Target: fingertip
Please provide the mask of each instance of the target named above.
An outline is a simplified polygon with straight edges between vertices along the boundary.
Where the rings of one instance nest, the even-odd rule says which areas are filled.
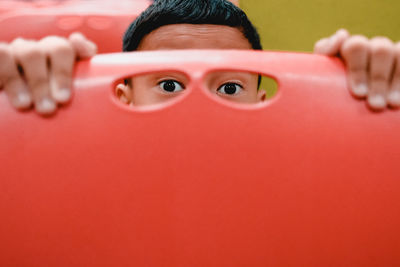
[[[385,97],[381,95],[371,95],[373,96],[369,96],[367,100],[368,106],[374,110],[379,111],[380,111],[386,108],[387,104]]]
[[[79,58],[89,58],[93,56],[97,53],[97,45],[91,41],[86,38],[83,34],[79,33],[74,33],[70,35],[69,39],[77,54]]]
[[[9,100],[14,108],[20,110],[24,110],[29,109],[32,105],[32,100],[29,94],[24,92],[25,93],[21,93],[11,96],[9,94]]]
[[[30,108],[32,105],[32,97],[25,83],[19,78],[15,78],[10,81],[4,84],[4,90],[10,102],[14,108],[21,110]]]
[[[368,86],[366,84],[360,83],[362,84],[355,84],[352,86],[351,87],[351,91],[354,96],[358,98],[365,98],[367,96],[368,92]]]
[[[55,102],[51,99],[47,97],[45,97],[37,102],[36,104],[35,102],[35,109],[40,115],[47,116],[53,114],[56,110],[57,107]]]
[[[400,107],[400,92],[398,91],[393,91],[388,94],[388,100],[387,98],[388,104],[392,107],[396,108]]]
[[[78,32],[74,32],[70,34],[69,39],[70,41],[75,40],[73,41],[86,40],[86,38],[82,33]]]
[[[92,56],[96,55],[98,48],[96,44],[91,41],[87,40],[86,43],[86,55],[82,55],[86,58],[92,57]]]
[[[61,88],[53,93],[53,98],[58,102],[56,103],[64,104],[70,101],[72,94],[71,95],[71,90],[67,88]]]
[[[336,32],[336,35],[343,37],[349,37],[350,35],[349,31],[347,29],[341,28]]]
[[[336,48],[336,53],[340,53],[341,49],[344,44],[350,37],[350,33],[345,29],[339,29],[336,34],[336,43],[337,41]]]
[[[314,53],[318,54],[327,55],[329,51],[328,49],[329,47],[329,39],[327,38],[323,38],[315,43],[314,48]]]
[[[13,106],[18,109],[22,110],[30,108],[32,104],[32,100],[30,95],[27,93],[19,93],[15,98],[13,102]]]
[[[320,54],[331,56],[334,56],[339,54],[341,47],[343,43],[347,37],[346,32],[343,31],[345,30],[339,30],[333,35],[328,38],[325,38],[321,40],[316,43],[314,49],[315,53]]]

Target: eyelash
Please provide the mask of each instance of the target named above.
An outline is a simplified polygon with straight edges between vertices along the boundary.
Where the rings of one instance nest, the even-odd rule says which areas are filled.
[[[181,91],[185,89],[185,86],[181,83],[176,80],[172,79],[166,79],[159,82],[158,83],[159,88],[164,92],[169,93],[176,93]],[[238,94],[244,89],[242,85],[236,82],[229,82],[222,84],[217,90],[217,92],[224,95],[233,96]],[[231,85],[235,86],[235,92],[231,93],[225,91],[224,87],[229,86],[227,85]],[[169,82],[172,82],[174,86],[175,87],[171,88],[173,90],[166,90],[164,86],[162,85],[167,83]],[[222,88],[225,92],[221,92]],[[177,86],[179,86],[177,91],[176,88]]]
[[[159,88],[165,92],[170,93],[174,93],[179,92],[185,89],[185,86],[181,83],[173,79],[167,79],[160,81],[158,84]],[[175,88],[173,88],[173,91],[165,90],[167,89],[161,88],[163,87],[162,85],[163,83],[167,83],[170,82],[174,83]],[[175,92],[176,84],[180,87],[180,89],[176,91]]]
[[[218,92],[224,95],[236,95],[238,94],[244,89],[243,86],[237,83],[233,82],[228,82],[220,86],[217,90],[217,92]],[[236,92],[231,94],[224,92],[226,93],[221,93],[220,91],[224,86],[228,86],[226,85],[234,85],[236,90],[238,88],[240,89],[239,92]]]

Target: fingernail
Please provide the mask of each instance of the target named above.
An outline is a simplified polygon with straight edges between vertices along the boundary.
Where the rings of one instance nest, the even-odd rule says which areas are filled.
[[[400,92],[398,91],[393,91],[389,93],[388,97],[388,101],[391,106],[398,106],[396,107],[400,106]]]
[[[63,88],[55,92],[55,99],[56,97],[57,101],[62,103],[66,102],[70,99],[71,95],[71,91],[70,90],[66,88]]]
[[[328,48],[328,46],[329,40],[325,39],[321,39],[323,40],[318,41],[315,45],[314,49],[315,53],[322,54],[327,54],[329,46]]]
[[[387,104],[385,98],[381,95],[375,95],[368,98],[368,102],[371,107],[377,109],[381,109],[385,108]]]
[[[368,91],[368,86],[365,84],[359,84],[354,86],[353,86],[352,90],[355,96],[356,95],[358,97],[365,97],[367,95]]]
[[[95,43],[89,42],[89,48],[91,53],[93,53],[93,55],[96,54],[97,50],[97,45]]]
[[[48,98],[43,98],[39,103],[37,109],[38,112],[41,113],[46,114],[51,113],[56,109],[56,105],[55,105],[54,101]]]
[[[347,35],[347,31],[344,29],[339,29],[336,34],[340,36],[344,36]]]
[[[29,107],[31,103],[31,99],[29,95],[30,94],[24,93],[19,93],[17,96],[16,102],[15,103],[18,108],[25,108]]]
[[[96,44],[93,43],[89,41],[86,44],[86,48],[85,52],[82,56],[86,58],[86,57],[90,57],[94,56],[97,52],[97,48]]]

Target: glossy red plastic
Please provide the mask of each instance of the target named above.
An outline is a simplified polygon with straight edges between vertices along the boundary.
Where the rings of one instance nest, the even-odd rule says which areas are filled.
[[[113,52],[118,52],[122,50],[122,37],[127,28],[130,24],[151,2],[150,0],[121,0],[117,1],[99,0],[94,1],[80,0],[50,1],[39,0],[30,2],[3,0],[0,3],[0,41],[10,42],[14,39],[18,37],[37,40],[49,35],[68,36],[74,32],[82,32],[91,40],[97,44],[100,53]]]
[[[78,65],[75,80],[75,95],[72,103],[50,118],[43,118],[32,112],[18,112],[11,108],[4,94],[0,94],[0,215],[0,266],[395,266],[400,265],[400,180],[399,173],[400,151],[400,115],[399,111],[371,112],[362,101],[355,100],[346,89],[345,70],[339,60],[317,55],[250,51],[167,51],[106,55],[100,55]],[[115,99],[112,87],[114,81],[131,75],[161,70],[175,70],[187,74],[191,80],[185,97],[165,106],[144,111],[124,106]],[[270,103],[253,106],[236,106],[214,99],[204,90],[202,80],[206,73],[218,69],[231,69],[264,73],[278,80],[279,94]]]

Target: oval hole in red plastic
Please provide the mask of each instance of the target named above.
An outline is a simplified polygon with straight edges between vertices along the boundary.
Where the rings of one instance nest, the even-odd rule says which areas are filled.
[[[175,103],[183,98],[188,92],[188,87],[190,80],[186,74],[178,71],[157,71],[154,72],[138,74],[132,77],[127,77],[118,81],[114,86],[114,95],[122,104],[139,109],[158,109]]]
[[[278,84],[276,80],[270,77],[261,74],[244,71],[230,70],[215,70],[206,74],[203,81],[204,86],[207,90],[207,93],[213,97],[219,99],[228,104],[234,103],[235,104],[246,105],[259,104],[272,99],[277,95],[278,89]]]

